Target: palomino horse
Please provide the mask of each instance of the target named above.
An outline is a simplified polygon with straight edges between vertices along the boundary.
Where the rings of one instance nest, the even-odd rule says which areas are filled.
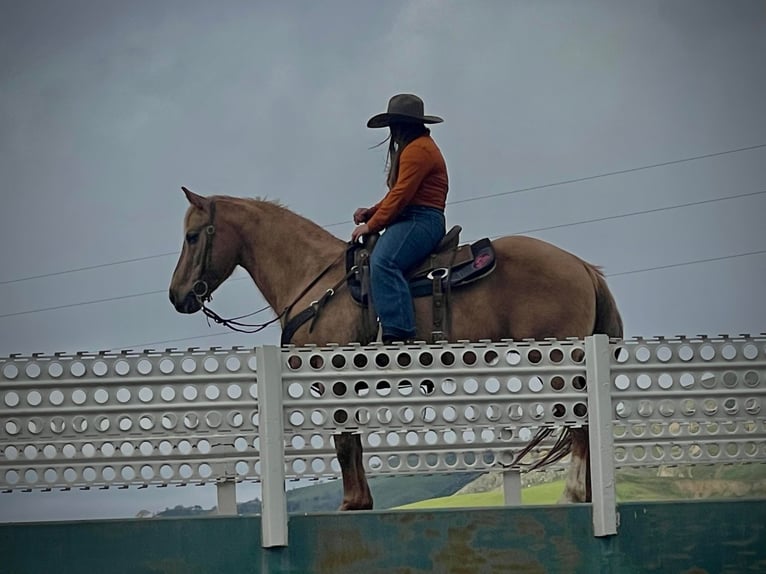
[[[169,289],[170,300],[179,313],[197,313],[211,294],[239,265],[246,269],[272,309],[279,313],[283,328],[289,318],[326,294],[329,288],[341,285],[346,274],[343,255],[348,245],[314,223],[271,201],[220,196],[203,197],[183,188],[190,205],[184,221],[185,241]],[[495,239],[496,269],[490,276],[451,293],[450,340],[580,338],[596,333],[622,338],[622,320],[600,270],[577,257],[541,240],[518,235]],[[344,288],[326,302],[321,317],[300,327],[290,341],[294,344],[345,344],[362,340],[362,310]],[[372,509],[372,499],[364,472],[360,435],[344,433],[335,436],[337,457],[341,467],[344,492],[342,510]],[[580,502],[591,500],[587,428],[570,428],[571,462],[562,500]],[[432,309],[429,297],[415,299],[418,340],[428,340],[432,324]]]

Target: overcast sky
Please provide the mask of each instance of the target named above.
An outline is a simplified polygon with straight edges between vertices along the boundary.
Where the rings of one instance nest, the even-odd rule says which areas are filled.
[[[369,149],[386,135],[364,127],[368,116],[384,110],[390,95],[414,91],[426,100],[426,112],[446,119],[432,131],[447,160],[450,177],[448,224],[462,224],[465,240],[523,232],[548,240],[604,268],[624,318],[627,336],[766,332],[766,146],[766,4],[762,0],[606,1],[294,1],[47,1],[3,2],[0,31],[0,354],[134,348],[276,344],[280,334],[276,328],[257,336],[225,333],[199,316],[177,315],[165,295],[182,240],[182,218],[187,205],[180,191],[181,184],[201,193],[275,198],[345,239],[350,235],[353,208],[374,204],[384,193],[384,148]],[[213,305],[222,315],[239,314],[258,308],[263,300],[247,279],[221,287]],[[635,171],[624,171],[702,156],[712,156]]]

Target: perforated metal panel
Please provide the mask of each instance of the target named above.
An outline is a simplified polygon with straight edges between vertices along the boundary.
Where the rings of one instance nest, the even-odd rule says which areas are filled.
[[[288,473],[295,476],[317,476],[338,474],[330,436],[339,430],[361,433],[364,447],[366,467],[374,474],[458,471],[497,468],[498,463],[511,464],[519,448],[525,446],[539,426],[583,425],[588,417],[583,342],[576,340],[559,342],[461,344],[444,346],[297,348],[283,350],[283,370],[285,425],[290,442],[287,452]]]
[[[540,426],[587,425],[586,354],[583,340],[533,342],[465,343],[441,346],[364,347],[286,348],[279,351],[285,448],[284,464],[287,478],[336,476],[339,471],[331,436],[340,431],[360,433],[365,450],[365,464],[372,474],[434,472],[490,469],[509,462]],[[84,354],[0,358],[0,489],[95,487],[112,485],[200,483],[222,479],[260,480],[258,376],[268,380],[267,373],[256,373],[255,349],[234,349]],[[764,460],[766,453],[766,422],[762,410],[766,396],[766,336],[733,338],[614,341],[611,345],[611,397],[616,465],[623,466]]]
[[[253,447],[258,419],[254,356],[250,350],[234,349],[180,352],[113,353],[18,357],[0,360],[0,408],[2,427],[0,434],[0,484],[4,489],[42,487],[73,487],[136,484],[200,483],[236,473],[243,477],[256,477],[257,449]]]
[[[614,408],[616,465],[623,466],[716,462],[762,461],[766,459],[766,419],[762,411],[766,397],[766,337],[741,337],[737,338],[718,338],[630,340],[614,346],[612,403]]]

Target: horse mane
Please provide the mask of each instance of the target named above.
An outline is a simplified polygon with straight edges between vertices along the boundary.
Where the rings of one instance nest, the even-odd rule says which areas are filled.
[[[297,220],[301,226],[300,232],[308,236],[318,239],[325,239],[330,238],[340,241],[338,238],[324,228],[313,221],[293,211],[279,200],[259,196],[249,197],[239,197],[224,195],[217,195],[210,198],[219,201],[230,202],[239,205],[243,205],[268,214],[274,215],[286,213]]]

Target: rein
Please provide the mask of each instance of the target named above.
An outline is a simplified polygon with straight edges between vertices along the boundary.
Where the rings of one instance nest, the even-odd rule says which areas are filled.
[[[215,214],[215,202],[211,200],[209,222],[205,229],[206,239],[199,278],[192,286],[192,291],[201,305],[202,310],[207,318],[230,329],[238,332],[251,334],[260,332],[285,317],[300,299],[324,277],[329,270],[345,257],[345,251],[337,258],[326,266],[281,312],[272,319],[264,323],[244,323],[239,320],[255,315],[271,308],[267,306],[248,314],[228,319],[222,317],[205,304],[212,299],[207,281],[203,279],[206,269],[210,267],[212,255],[212,245],[215,232],[214,218]],[[356,270],[355,266],[337,283],[333,287],[329,288],[319,300],[313,301],[310,305],[299,317],[309,312],[315,321],[321,309],[326,303]]]

